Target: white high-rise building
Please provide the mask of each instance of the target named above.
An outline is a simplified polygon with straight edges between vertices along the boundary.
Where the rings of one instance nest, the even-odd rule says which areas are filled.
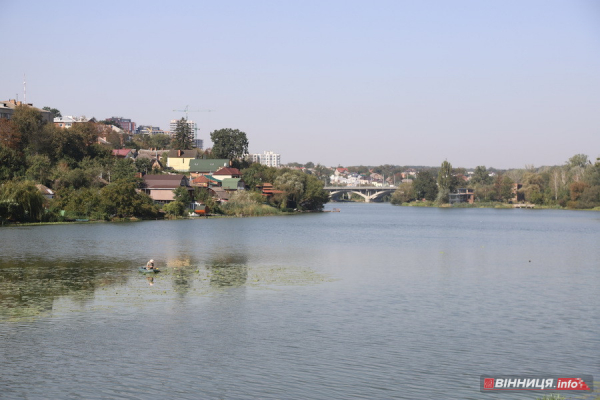
[[[193,134],[194,143],[197,145],[199,144],[201,149],[202,147],[202,140],[197,137],[197,125],[194,121],[190,120],[187,120],[187,123],[191,130]],[[181,120],[175,119],[170,121],[170,132],[171,136],[174,134],[177,126],[177,123]]]
[[[266,166],[280,168],[280,154],[275,153],[271,151],[264,151],[263,154],[252,154],[252,162],[258,162]]]

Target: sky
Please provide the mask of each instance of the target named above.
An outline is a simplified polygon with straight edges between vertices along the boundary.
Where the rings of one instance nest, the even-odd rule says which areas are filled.
[[[281,154],[282,163],[311,161],[329,166],[374,165],[384,164],[438,166],[446,159],[455,167],[472,168],[479,165],[503,169],[562,164],[577,153],[600,158],[600,2],[593,0],[453,0],[339,0],[267,1],[263,0],[81,1],[26,1],[0,0],[0,24],[3,36],[0,57],[0,100],[23,99],[26,76],[26,102],[59,109],[63,115],[105,118],[116,116],[168,130],[170,120],[186,116],[180,111],[188,107],[189,119],[199,123],[198,136],[210,147],[210,132],[223,128],[239,129],[247,134],[251,154],[272,151]]]

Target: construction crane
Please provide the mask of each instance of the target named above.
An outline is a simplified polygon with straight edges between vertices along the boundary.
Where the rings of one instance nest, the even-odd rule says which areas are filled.
[[[185,119],[188,120],[188,113],[191,112],[211,112],[215,110],[206,109],[202,110],[189,110],[189,105],[186,105],[185,109],[181,110],[172,110],[175,112],[184,112],[185,114]]]

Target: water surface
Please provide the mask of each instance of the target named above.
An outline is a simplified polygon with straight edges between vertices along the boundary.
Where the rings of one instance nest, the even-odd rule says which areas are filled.
[[[247,399],[346,399],[351,398],[380,399],[534,399],[542,394],[479,393],[479,374],[590,374],[600,376],[600,337],[598,330],[600,295],[600,213],[589,212],[536,210],[450,209],[395,207],[385,204],[335,204],[342,212],[278,217],[234,218],[0,228],[0,398]],[[151,257],[163,271],[152,279],[136,272]]]

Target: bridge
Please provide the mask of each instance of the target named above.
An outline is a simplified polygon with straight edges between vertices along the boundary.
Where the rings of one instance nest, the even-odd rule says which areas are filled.
[[[393,193],[397,188],[395,187],[385,187],[363,186],[327,186],[323,189],[329,192],[332,200],[334,200],[343,194],[348,193],[354,193],[364,198],[366,203],[379,200],[380,199],[387,194]]]

